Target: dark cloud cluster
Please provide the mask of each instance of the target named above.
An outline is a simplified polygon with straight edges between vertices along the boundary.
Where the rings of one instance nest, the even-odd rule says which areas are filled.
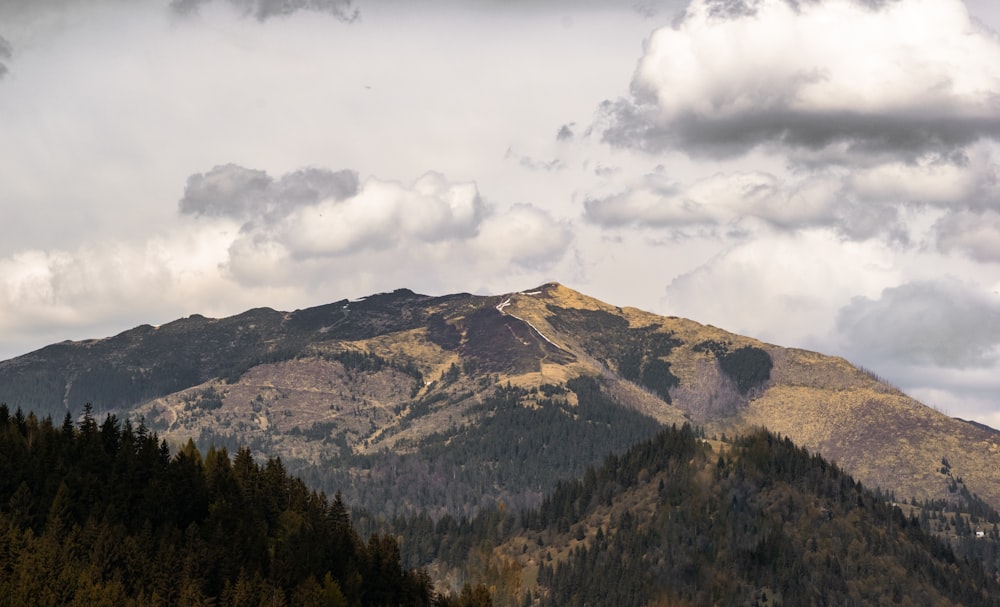
[[[555,138],[559,141],[567,141],[572,140],[575,136],[573,128],[575,127],[575,123],[568,123],[562,125],[558,130]]]
[[[953,281],[910,283],[884,290],[878,299],[859,297],[840,310],[836,322],[838,331],[847,341],[847,349],[862,360],[891,359],[905,364],[932,365],[950,368],[983,368],[995,363],[1000,352],[1000,301],[997,297]]]
[[[726,19],[752,17],[756,15],[762,0],[706,0],[706,5],[711,16]],[[888,4],[900,0],[855,0],[856,3],[874,10],[878,10]],[[800,10],[805,5],[816,4],[824,0],[784,0],[786,4],[796,10]]]
[[[655,104],[622,99],[602,103],[603,120],[609,125],[603,132],[603,140],[615,146],[636,148],[651,153],[658,153],[673,149],[682,149],[694,156],[729,158],[741,155],[761,146],[777,146],[816,152],[841,144],[846,154],[841,157],[848,162],[891,154],[913,159],[927,153],[952,153],[979,140],[1000,138],[1000,112],[993,115],[930,115],[917,112],[869,113],[854,111],[801,111],[789,107],[763,108],[728,116],[706,116],[692,111],[680,114],[668,121],[659,119],[660,108]]]
[[[8,73],[8,69],[6,62],[10,60],[12,56],[12,48],[8,41],[2,37],[0,37],[0,80]]]
[[[714,17],[720,17],[728,19],[753,16],[757,13],[757,6],[760,0],[711,0],[708,4],[709,14]]]
[[[239,10],[245,15],[254,17],[261,22],[274,17],[287,16],[302,11],[309,11],[327,14],[345,22],[354,22],[359,16],[359,11],[352,6],[352,0],[226,0],[233,6]],[[179,14],[187,14],[196,13],[200,7],[214,0],[171,0],[170,7]]]
[[[234,164],[228,164],[215,167],[206,173],[199,173],[188,178],[184,194],[179,204],[181,214],[227,217],[243,221],[258,219],[268,221],[288,214],[297,207],[314,204],[327,199],[338,201],[357,195],[359,185],[358,174],[349,170],[333,171],[315,168],[303,169],[283,176],[277,181],[263,171],[245,168]]]

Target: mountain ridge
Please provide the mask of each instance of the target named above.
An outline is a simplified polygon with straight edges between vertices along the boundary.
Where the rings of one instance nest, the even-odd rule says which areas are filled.
[[[430,296],[403,289],[286,313],[259,307],[221,320],[194,315],[156,327],[144,325],[109,338],[58,344],[0,363],[0,400],[57,417],[87,401],[100,410],[138,419],[178,444],[189,438],[238,446],[249,443],[260,456],[280,455],[294,471],[345,490],[371,476],[371,466],[395,456],[403,469],[458,477],[463,464],[456,460],[447,467],[428,453],[444,453],[490,423],[495,430],[544,418],[554,434],[570,436],[601,423],[625,433],[689,422],[702,427],[708,436],[738,435],[764,426],[839,464],[869,486],[892,490],[901,498],[956,500],[959,479],[994,507],[1000,507],[1000,432],[937,413],[841,358],[770,344],[695,321],[612,305],[551,281],[532,289],[493,296],[458,294]],[[471,462],[499,471],[489,482],[468,477],[470,496],[478,483],[530,506],[548,485],[517,486],[497,459],[477,460]],[[404,509],[419,506],[411,497],[397,495],[389,500]],[[352,470],[337,477],[324,469],[334,465]],[[611,449],[610,443],[594,439],[593,450]],[[606,452],[589,454],[588,464],[595,464]],[[542,438],[547,448],[557,449],[556,438]]]

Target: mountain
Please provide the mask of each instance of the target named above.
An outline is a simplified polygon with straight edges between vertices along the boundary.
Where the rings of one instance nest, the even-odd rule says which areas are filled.
[[[134,419],[179,445],[193,437],[199,445],[248,446],[260,457],[280,456],[290,473],[384,515],[428,510],[433,514],[470,514],[501,501],[510,506],[534,507],[560,480],[574,476],[674,424],[695,423],[709,437],[728,438],[763,426],[834,462],[869,487],[879,487],[903,499],[958,501],[979,499],[1000,508],[1000,439],[993,429],[949,417],[918,402],[843,359],[765,343],[692,321],[604,303],[553,282],[534,289],[499,296],[451,295],[433,298],[404,289],[293,312],[256,309],[223,320],[194,316],[157,327],[143,326],[106,339],[56,344],[0,364],[0,401],[55,417],[78,416],[84,403],[93,403],[95,411]]]

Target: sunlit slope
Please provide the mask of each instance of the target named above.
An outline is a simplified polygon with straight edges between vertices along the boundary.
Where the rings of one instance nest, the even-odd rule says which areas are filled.
[[[720,438],[763,426],[835,461],[867,485],[893,491],[898,499],[954,499],[964,486],[1000,509],[1000,441],[996,432],[949,417],[923,405],[839,358],[768,344],[690,320],[605,303],[553,282],[525,291],[493,296],[462,294],[431,297],[404,289],[292,312],[258,309],[220,320],[194,316],[156,327],[142,326],[110,338],[57,344],[0,364],[0,401],[60,420],[67,412],[76,417],[88,401],[99,415],[111,413],[143,422],[175,444],[191,438],[204,444],[249,445],[257,456],[279,455],[295,470],[328,489],[355,486],[384,470],[371,467],[388,462],[393,475],[426,474],[439,496],[393,495],[394,504],[425,505],[451,500],[445,480],[465,474],[468,495],[516,494],[531,504],[545,487],[519,481],[520,468],[542,468],[564,457],[581,467],[579,437],[590,436],[585,461],[598,462],[622,437],[654,432],[660,427],[689,422]],[[488,481],[470,475],[475,463],[496,477]],[[525,444],[487,446],[500,434]],[[380,480],[388,492],[400,483],[391,474]],[[369,497],[376,506],[389,498]]]
[[[632,308],[619,308],[593,299],[560,285],[545,285],[533,295],[513,294],[508,309],[548,333],[551,339],[592,360],[620,379],[621,362],[607,355],[614,349],[609,347],[622,332],[613,319],[624,321],[629,329],[646,328],[657,334],[669,335],[678,342],[663,359],[670,362],[670,370],[680,381],[671,391],[671,406],[660,400],[664,418],[678,410],[712,434],[739,434],[760,426],[790,437],[793,441],[838,463],[867,485],[894,491],[898,499],[948,499],[957,497],[954,490],[957,479],[995,507],[1000,507],[1000,433],[948,416],[918,402],[843,359],[803,350],[778,347],[685,319],[655,315]],[[740,394],[719,370],[719,360],[705,344],[718,344],[730,351],[749,346],[767,351],[773,364],[768,381],[748,394]],[[575,331],[560,330],[560,318],[582,311],[591,315],[574,326]]]
[[[797,350],[776,350],[773,384],[761,397],[750,402],[732,423],[735,429],[762,425],[790,437],[797,443],[839,463],[866,484],[894,490],[898,499],[946,499],[954,497],[954,479],[962,479],[969,488],[997,508],[1000,502],[1000,434],[945,415],[862,373],[842,360]]]

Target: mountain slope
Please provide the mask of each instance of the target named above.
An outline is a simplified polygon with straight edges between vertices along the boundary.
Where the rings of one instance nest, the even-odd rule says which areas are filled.
[[[140,327],[109,339],[57,344],[0,364],[0,401],[59,417],[91,401],[98,412],[110,411],[140,419],[177,444],[194,437],[200,444],[249,445],[260,456],[280,455],[291,471],[330,491],[341,489],[354,501],[389,514],[428,508],[435,512],[471,512],[500,498],[513,505],[535,505],[563,474],[576,474],[668,425],[694,422],[710,436],[735,435],[763,425],[838,463],[867,485],[894,491],[899,498],[958,500],[960,484],[1000,508],[1000,438],[992,429],[952,419],[921,404],[839,358],[767,344],[689,320],[609,305],[552,282],[532,290],[499,296],[452,295],[434,298],[404,290],[287,313],[259,308],[227,319],[187,318],[159,327]]]
[[[994,507],[1000,506],[1000,438],[994,429],[951,418],[916,401],[842,359],[802,350],[782,348],[675,317],[661,317],[630,308],[618,309],[556,285],[545,291],[551,298],[512,296],[509,309],[535,326],[545,327],[551,340],[568,344],[575,353],[583,349],[620,377],[637,350],[610,346],[623,339],[609,340],[624,319],[630,329],[655,327],[652,335],[669,335],[677,344],[663,357],[678,380],[670,389],[671,403],[710,433],[733,435],[764,426],[839,464],[869,486],[894,490],[900,498],[955,499],[951,488],[958,477]],[[749,348],[766,352],[771,362],[766,379],[744,391],[739,388],[739,373],[726,373],[726,357]],[[755,377],[752,371],[743,374],[744,380]],[[949,469],[942,473],[944,459]]]
[[[1000,599],[1000,584],[976,562],[958,558],[949,547],[922,528],[918,518],[880,500],[837,467],[771,433],[759,431],[728,444],[700,440],[688,427],[664,432],[575,481],[563,483],[537,510],[517,518],[495,510],[468,524],[465,533],[473,535],[467,555],[443,537],[434,569],[458,578],[483,580],[497,589],[497,604],[568,605],[911,605],[995,605]],[[996,547],[996,539],[981,539],[980,543]]]

